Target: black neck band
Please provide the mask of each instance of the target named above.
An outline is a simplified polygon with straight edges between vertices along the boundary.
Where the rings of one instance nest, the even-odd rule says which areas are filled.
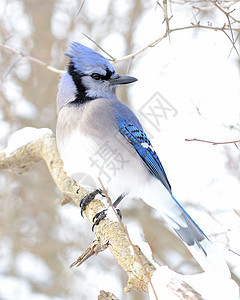
[[[97,98],[88,97],[86,94],[86,89],[84,85],[82,83],[82,77],[86,75],[81,74],[76,71],[72,62],[71,60],[68,67],[68,71],[72,78],[76,86],[77,90],[76,99],[68,104],[71,105],[78,105],[95,99]]]

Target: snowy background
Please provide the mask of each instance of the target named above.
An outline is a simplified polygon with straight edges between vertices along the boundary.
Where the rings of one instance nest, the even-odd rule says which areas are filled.
[[[138,82],[119,91],[119,98],[128,104],[140,118],[165,168],[175,196],[183,205],[206,234],[223,248],[234,278],[240,284],[240,257],[229,250],[240,253],[240,190],[239,151],[234,144],[213,146],[206,143],[186,142],[185,139],[197,138],[217,142],[236,140],[240,139],[240,104],[239,57],[225,33],[209,29],[189,29],[174,32],[155,47],[150,48],[134,58],[114,65],[119,73],[128,73],[138,78]],[[112,292],[121,299],[148,299],[147,295],[140,293],[124,294],[127,277],[113,259],[108,250],[90,259],[78,269],[69,269],[69,265],[78,257],[93,239],[89,222],[81,217],[78,208],[70,205],[59,207],[62,196],[55,187],[45,165],[41,161],[22,176],[7,172],[0,172],[0,299],[9,300],[17,299],[24,300],[96,299],[99,290],[103,289]],[[1,0],[0,11],[0,42],[27,53],[59,69],[63,69],[67,60],[63,54],[72,39],[96,49],[95,45],[81,33],[89,35],[114,57],[119,58],[143,48],[165,33],[165,26],[161,8],[153,1],[127,1],[123,0],[109,1],[25,0]],[[0,47],[0,151],[6,147],[9,136],[16,130],[26,126],[50,128],[55,131],[56,116],[55,101],[59,76],[49,70]],[[123,214],[123,221],[129,230],[130,236],[147,241],[151,247],[156,261],[184,274],[198,273],[200,269],[179,239],[169,229],[156,213],[140,201],[133,200],[129,202],[122,202],[120,207]],[[170,28],[188,26],[200,20],[202,24],[222,27],[227,21],[226,17],[208,3],[195,1],[195,6],[211,7],[201,11],[192,8],[192,3],[174,2],[169,4]],[[234,17],[240,19],[239,4],[230,7],[235,8]],[[152,107],[158,115],[151,114]],[[235,47],[239,49],[238,39]]]

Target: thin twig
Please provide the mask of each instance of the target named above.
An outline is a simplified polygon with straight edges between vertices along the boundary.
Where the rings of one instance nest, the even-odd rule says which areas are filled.
[[[237,143],[239,143],[240,141],[240,140],[228,141],[220,142],[216,142],[205,140],[193,138],[194,139],[185,139],[185,141],[190,142],[194,141],[195,142],[200,142],[209,143],[213,145],[220,145],[229,144],[233,144],[238,148],[236,144]]]
[[[132,57],[129,61],[126,73],[124,74],[129,74],[132,63],[133,59]]]
[[[219,6],[216,2],[216,1],[211,0],[207,0],[211,3],[221,11],[226,17],[228,21],[229,28],[230,30],[231,36],[229,36],[223,29],[223,31],[227,36],[230,40],[238,56],[239,56],[237,49],[235,45],[234,37],[232,27],[232,25],[230,21],[230,18],[234,20],[235,22],[239,22],[239,21],[232,17],[231,14],[232,13],[227,12]]]
[[[234,21],[238,23],[240,22],[240,21],[234,18],[231,14],[227,12],[216,3],[218,2],[211,0],[207,0],[211,3],[217,8],[227,17],[229,17]]]
[[[146,46],[145,46],[139,50],[133,53],[122,57],[118,59],[114,59],[113,62],[118,62],[130,59],[132,59],[143,52],[149,48],[154,47],[161,41],[168,36],[168,35],[167,31],[163,36],[158,38]]]
[[[64,74],[65,72],[65,71],[57,69],[40,60],[33,57],[27,54],[22,51],[19,51],[7,45],[0,43],[0,46],[5,49],[17,54],[28,59],[33,62],[45,67],[47,69],[53,72],[60,74]]]
[[[231,249],[228,249],[229,251],[237,255],[238,256],[240,256],[240,253],[238,253]]]
[[[169,32],[165,32],[164,35],[154,40],[154,41],[135,52],[117,59],[112,60],[114,63],[130,59],[134,59],[133,58],[147,50],[149,48],[154,47],[165,38],[173,32],[180,31],[180,30],[197,29],[195,28],[204,29],[208,29],[216,31],[220,31],[224,32],[224,30],[229,30],[231,29],[229,28],[224,26],[222,27],[216,27],[198,24],[193,24],[189,26],[188,26],[170,29],[169,28]],[[240,28],[233,28],[230,30],[235,31],[240,32]]]
[[[227,34],[225,30],[222,30],[223,33],[227,36],[230,41],[232,45],[232,47],[236,52],[239,57],[239,54],[236,48],[233,35],[231,28],[230,31],[231,29],[231,34],[232,38]]]
[[[194,1],[176,1],[172,0],[171,2],[178,5],[183,5],[187,7],[194,8],[192,9],[197,9],[202,11],[215,9],[216,7],[215,5],[209,6],[205,6],[199,7],[201,6],[196,6],[196,4],[193,5],[192,2]],[[237,4],[240,0],[237,0],[231,3],[230,2],[228,3],[224,3],[224,5],[223,6],[223,2],[221,6],[223,9],[228,9],[233,6]]]
[[[23,57],[17,57],[17,58],[13,64],[9,67],[5,75],[4,76],[5,79],[11,72],[15,66],[19,63],[22,58]]]
[[[233,43],[233,46],[230,51],[228,57],[229,58],[233,49],[235,49],[236,51],[236,49],[235,45],[239,37],[240,33],[238,33],[236,38],[235,39]],[[237,52],[238,54],[238,51]],[[238,55],[239,57],[239,54]]]
[[[234,213],[239,217],[240,217],[240,212],[238,210],[234,209],[233,208]]]
[[[116,211],[108,194],[100,178],[98,178],[99,181],[102,187],[102,189],[110,205],[114,212],[114,213],[118,219],[119,222],[127,238],[133,249],[134,253],[139,260],[140,264],[144,271],[146,276],[148,279],[154,294],[156,300],[158,300],[158,298],[155,290],[150,277],[149,276],[149,275],[143,264],[141,259],[140,256],[139,256],[135,246],[132,242],[128,233],[128,232],[125,227]]]
[[[113,60],[114,60],[116,59],[112,56],[105,50],[95,41],[90,37],[86,34],[85,33],[81,33],[90,40],[100,49],[106,54]]]
[[[163,4],[162,8],[164,17],[164,21],[166,24],[166,32],[169,34],[170,29],[169,24],[169,20],[167,6],[167,0],[163,0]],[[158,3],[159,5],[159,2]]]
[[[76,17],[78,17],[85,3],[85,0],[83,0],[77,12]]]

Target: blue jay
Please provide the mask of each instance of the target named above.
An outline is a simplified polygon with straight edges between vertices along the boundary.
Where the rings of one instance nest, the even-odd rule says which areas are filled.
[[[88,174],[93,180],[91,193],[92,197],[98,193],[100,185],[98,179],[100,177],[111,199],[116,200],[115,207],[125,195],[141,198],[149,205],[158,211],[182,240],[205,271],[212,271],[229,276],[229,270],[224,259],[219,251],[198,226],[172,194],[171,187],[163,167],[159,159],[135,114],[124,104],[118,100],[115,92],[118,85],[131,83],[138,80],[134,77],[118,74],[108,60],[95,51],[77,42],[71,42],[69,53],[65,53],[70,59],[66,73],[61,77],[57,98],[57,110],[58,116],[56,134],[58,150],[63,161],[65,171],[76,180],[80,181],[79,174]],[[86,203],[82,203],[82,209],[85,209]]]

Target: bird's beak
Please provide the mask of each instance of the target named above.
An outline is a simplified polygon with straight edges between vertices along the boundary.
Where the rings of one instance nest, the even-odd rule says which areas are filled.
[[[138,80],[134,77],[125,75],[115,74],[114,73],[114,77],[113,75],[109,80],[110,84],[115,85],[126,84],[131,83],[136,81]]]

